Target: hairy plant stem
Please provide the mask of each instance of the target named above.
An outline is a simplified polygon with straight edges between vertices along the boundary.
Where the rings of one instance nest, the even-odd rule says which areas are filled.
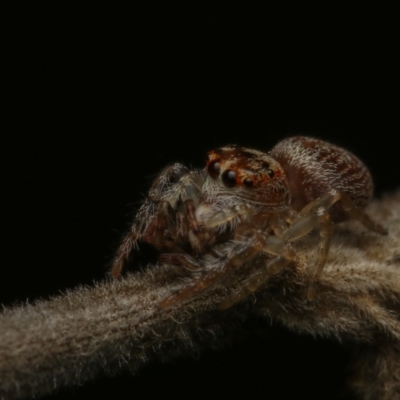
[[[352,222],[336,228],[327,264],[316,287],[315,300],[308,301],[306,295],[319,238],[312,235],[296,245],[297,260],[279,274],[270,278],[257,294],[222,312],[217,305],[229,298],[248,276],[249,270],[265,267],[267,256],[260,255],[246,266],[203,293],[171,308],[161,309],[158,303],[183,285],[183,278],[189,274],[180,268],[168,265],[150,267],[141,273],[129,274],[120,281],[105,280],[90,288],[78,288],[53,299],[7,309],[0,316],[0,399],[12,399],[43,395],[65,385],[76,385],[94,378],[101,372],[112,373],[123,368],[136,369],[155,358],[165,361],[175,357],[193,354],[205,348],[216,348],[240,336],[244,319],[266,317],[278,320],[293,331],[345,340],[364,350],[355,360],[353,377],[350,381],[351,388],[365,399],[400,399],[400,202],[400,191],[370,205],[368,213],[388,229],[388,236],[379,236]]]

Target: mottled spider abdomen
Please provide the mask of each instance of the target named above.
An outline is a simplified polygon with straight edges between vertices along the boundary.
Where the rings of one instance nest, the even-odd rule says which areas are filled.
[[[351,199],[356,207],[363,208],[368,204],[373,192],[373,183],[372,178],[366,166],[355,156],[344,149],[329,143],[314,138],[298,136],[289,138],[278,143],[269,154],[279,162],[285,171],[292,201],[291,206],[294,210],[299,211],[308,204],[334,189],[345,192]],[[329,211],[333,222],[340,222],[350,218],[338,202]]]

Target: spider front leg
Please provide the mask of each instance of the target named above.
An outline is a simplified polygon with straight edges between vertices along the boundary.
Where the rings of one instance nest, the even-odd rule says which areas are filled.
[[[123,240],[118,250],[111,269],[112,278],[117,278],[122,274],[123,270],[128,262],[131,253],[136,248],[139,241],[143,241],[149,243],[154,246],[157,250],[162,251],[173,250],[175,243],[172,239],[165,236],[166,229],[172,227],[171,206],[167,201],[159,201],[158,204],[154,201],[146,200],[139,211],[134,221],[130,230]]]
[[[124,238],[118,250],[113,262],[111,269],[111,274],[114,278],[118,278],[122,273],[128,262],[131,254],[141,240],[148,242],[158,248],[163,246],[168,248],[172,251],[173,244],[169,243],[164,233],[169,229],[173,231],[175,227],[171,217],[171,210],[176,212],[177,220],[182,216],[177,209],[179,203],[189,198],[198,200],[204,178],[199,171],[192,171],[180,164],[174,164],[163,169],[157,177],[151,187],[147,198],[136,215],[129,231]],[[170,239],[176,239],[171,234]],[[180,226],[183,227],[183,221]]]
[[[221,258],[216,264],[212,266],[200,276],[192,280],[190,283],[161,302],[159,306],[162,308],[170,307],[191,297],[204,291],[236,269],[250,261],[258,254],[262,251],[278,256],[273,259],[263,271],[252,277],[238,293],[238,294],[226,302],[222,303],[221,307],[226,308],[230,306],[256,290],[263,284],[268,277],[279,272],[289,264],[295,258],[295,253],[284,240],[276,236],[267,236],[264,231],[257,229],[239,244],[234,244],[230,252]]]

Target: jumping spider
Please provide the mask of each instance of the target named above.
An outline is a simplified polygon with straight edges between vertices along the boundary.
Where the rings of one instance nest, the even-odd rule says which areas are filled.
[[[380,234],[386,233],[383,227],[373,221],[362,211],[372,196],[373,186],[371,175],[365,165],[351,153],[330,143],[307,137],[292,137],[278,143],[268,154],[234,145],[224,147],[210,152],[206,167],[202,170],[191,170],[180,164],[174,164],[163,169],[151,187],[148,197],[137,213],[130,230],[120,246],[111,269],[112,276],[116,278],[120,276],[132,252],[140,240],[149,243],[161,253],[161,258],[169,263],[182,265],[197,272],[189,283],[162,302],[159,307],[168,307],[205,290],[235,269],[240,267],[262,251],[275,256],[262,268],[249,277],[236,295],[221,305],[226,308],[257,290],[270,276],[279,272],[294,260],[295,254],[290,243],[306,235],[316,227],[320,230],[320,241],[317,260],[306,296],[311,300],[315,294],[315,285],[327,260],[332,232],[332,224],[351,218],[358,220],[369,229]],[[232,243],[229,251],[223,255],[219,250],[222,243]],[[205,267],[204,259],[213,257],[218,261]]]

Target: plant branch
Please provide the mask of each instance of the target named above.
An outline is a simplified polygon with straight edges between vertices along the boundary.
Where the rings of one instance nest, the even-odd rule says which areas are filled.
[[[217,306],[243,284],[250,269],[264,268],[267,256],[259,256],[249,264],[201,295],[190,299],[170,309],[160,309],[157,304],[184,284],[182,279],[189,273],[177,267],[166,265],[151,267],[140,273],[130,274],[120,281],[103,281],[90,288],[77,288],[59,297],[29,305],[5,309],[0,316],[0,399],[12,399],[43,395],[65,385],[76,385],[94,378],[101,372],[111,373],[126,367],[135,370],[145,363],[157,358],[163,360],[194,353],[206,348],[217,347],[240,336],[243,319],[262,316],[276,319],[294,331],[352,341],[365,350],[355,361],[352,388],[365,399],[392,399],[400,397],[400,191],[371,205],[367,212],[389,230],[388,236],[378,236],[353,221],[336,227],[328,261],[317,287],[317,294],[313,301],[306,301],[306,293],[319,237],[311,235],[297,245],[298,260],[279,274],[271,278],[257,294],[223,312]]]

